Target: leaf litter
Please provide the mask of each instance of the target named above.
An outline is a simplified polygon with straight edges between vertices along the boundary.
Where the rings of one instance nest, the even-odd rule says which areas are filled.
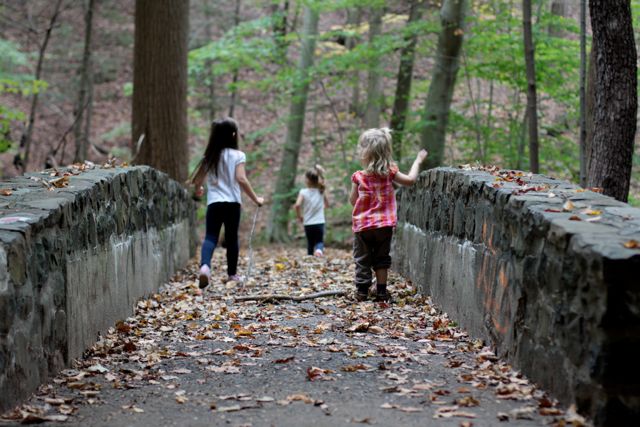
[[[552,425],[587,425],[573,410],[563,411],[558,404],[494,354],[492,350],[462,330],[426,298],[417,294],[412,283],[392,274],[390,284],[396,303],[355,302],[352,296],[352,260],[348,252],[329,249],[325,259],[306,258],[301,250],[269,247],[256,250],[255,276],[247,283],[225,284],[216,278],[204,292],[197,287],[198,266],[195,260],[150,298],[137,302],[135,315],[118,321],[71,368],[63,371],[49,384],[42,386],[27,403],[4,414],[2,419],[27,423],[44,421],[71,422],[78,413],[110,402],[118,404],[122,411],[146,417],[150,412],[143,400],[131,401],[127,393],[138,389],[151,399],[170,399],[174,405],[206,408],[211,414],[242,413],[249,411],[281,411],[293,404],[305,404],[318,409],[318,416],[338,416],[356,423],[376,424],[381,412],[398,411],[414,418],[419,425],[426,412],[435,418],[472,419],[481,416],[474,410],[490,404],[493,421],[531,418]],[[370,413],[350,413],[348,399],[353,380],[365,384],[378,403],[370,405]],[[238,385],[212,399],[198,390],[223,381]],[[299,297],[299,302],[262,299],[235,301],[237,297],[265,295],[278,294]],[[224,259],[219,250],[214,259],[213,277],[224,277]],[[267,379],[286,377],[292,386],[270,388]],[[447,373],[447,379],[429,377],[429,371],[435,364]],[[247,377],[259,372],[263,379],[248,383]],[[305,300],[304,296],[322,293],[322,297]]]

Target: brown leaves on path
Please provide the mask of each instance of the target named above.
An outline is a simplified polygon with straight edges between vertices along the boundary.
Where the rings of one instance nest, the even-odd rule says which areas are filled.
[[[427,413],[436,418],[470,419],[486,412],[485,404],[500,405],[509,420],[526,415],[517,408],[540,408],[528,415],[560,420],[566,415],[556,404],[477,340],[472,339],[424,297],[417,295],[411,283],[392,275],[389,283],[396,302],[392,304],[353,301],[352,260],[349,253],[329,249],[323,259],[303,257],[302,250],[263,248],[256,250],[254,279],[246,283],[222,283],[226,268],[223,253],[217,252],[213,262],[212,283],[203,293],[197,283],[198,265],[194,262],[157,293],[137,304],[135,315],[117,322],[84,356],[22,407],[4,416],[12,420],[28,420],[34,417],[73,417],[79,410],[86,417],[103,402],[113,403],[125,413],[150,416],[153,409],[126,397],[130,390],[143,390],[154,399],[164,399],[162,405],[205,410],[212,414],[241,417],[244,412],[259,411],[274,414],[301,402],[319,410],[318,416],[343,415],[354,422],[371,423],[393,411],[414,417],[417,426]],[[354,389],[362,388],[366,383],[372,414],[351,414],[349,404]],[[201,390],[210,390],[212,384],[234,384],[233,390],[220,388],[220,396],[214,400],[204,398]],[[272,298],[246,298],[256,295],[286,295],[289,301]],[[319,294],[324,297],[308,299],[304,296]],[[497,420],[497,412],[492,412],[492,421]],[[247,260],[241,259],[241,272]]]

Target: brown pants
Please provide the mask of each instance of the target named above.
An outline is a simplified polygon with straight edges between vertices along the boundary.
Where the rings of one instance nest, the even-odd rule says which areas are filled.
[[[385,227],[383,228],[372,229],[354,233],[353,254],[356,266],[355,281],[357,288],[363,290],[367,290],[372,282],[372,270],[387,269],[391,266],[390,250],[393,231],[393,227]]]

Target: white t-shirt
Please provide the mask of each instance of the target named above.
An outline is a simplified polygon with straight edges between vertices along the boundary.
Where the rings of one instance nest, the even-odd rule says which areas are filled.
[[[217,171],[218,173],[217,178],[211,170],[207,175],[207,204],[218,202],[232,202],[241,203],[241,190],[235,174],[236,168],[239,164],[246,162],[246,155],[241,151],[229,148],[224,148],[221,153]]]
[[[319,189],[313,188],[304,188],[299,191],[303,198],[303,224],[308,225],[325,224],[324,207],[324,196]]]

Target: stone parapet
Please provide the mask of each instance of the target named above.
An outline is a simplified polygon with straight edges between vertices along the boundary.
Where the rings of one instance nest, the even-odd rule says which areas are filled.
[[[476,336],[483,338],[534,381],[565,403],[575,403],[580,411],[592,417],[597,425],[640,425],[640,309],[640,249],[625,248],[640,240],[640,210],[592,191],[585,191],[574,185],[540,175],[468,169],[436,168],[422,174],[414,187],[398,191],[398,224],[393,247],[394,268],[411,279],[454,319]]]
[[[0,182],[5,194],[0,196],[0,410],[5,410],[18,402],[93,344],[99,334],[117,321],[131,315],[137,300],[152,293],[189,259],[195,248],[195,206],[184,188],[165,174],[149,167],[134,167],[87,170],[60,177],[52,177],[50,173],[36,173]]]

